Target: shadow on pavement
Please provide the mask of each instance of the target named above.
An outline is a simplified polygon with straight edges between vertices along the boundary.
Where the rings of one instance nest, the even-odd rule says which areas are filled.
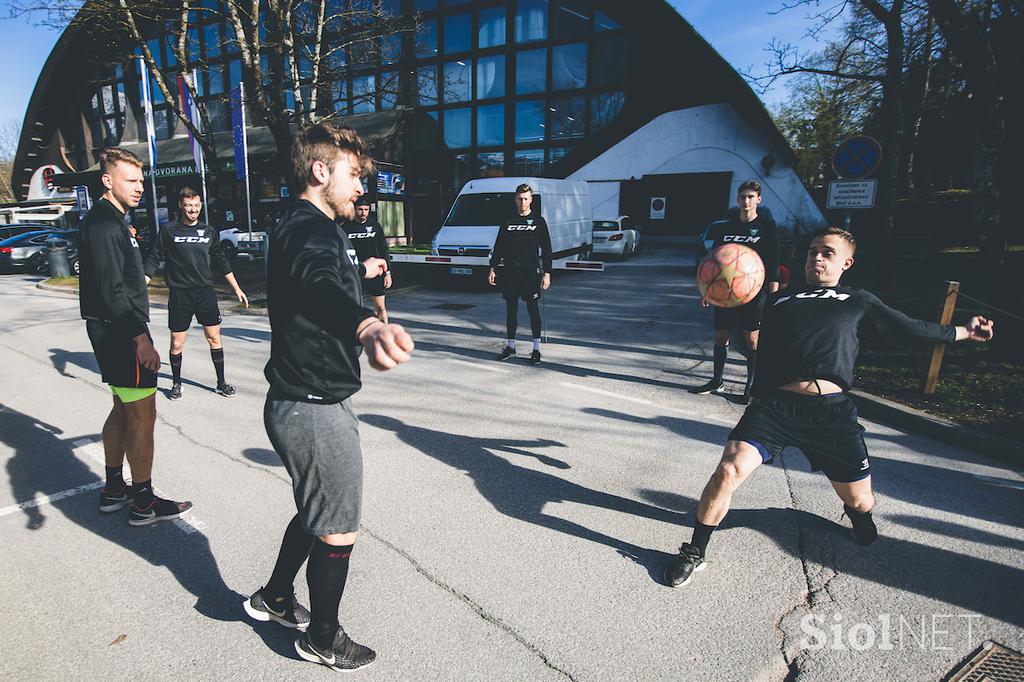
[[[590,415],[629,422],[642,425],[659,426],[688,439],[701,440],[714,445],[724,446],[731,429],[713,423],[705,422],[678,417],[672,417],[663,415],[651,418],[641,417],[631,414],[600,408],[587,407],[580,410],[584,413]]]
[[[266,466],[283,466],[280,456],[273,450],[262,448],[246,448],[241,454],[246,458],[255,463]]]

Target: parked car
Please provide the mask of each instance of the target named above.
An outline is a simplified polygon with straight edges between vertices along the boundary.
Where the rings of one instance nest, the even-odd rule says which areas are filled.
[[[77,231],[62,232],[57,236],[67,242],[67,254],[70,270],[73,276],[78,276],[80,273],[79,256],[78,252],[79,238],[80,233]],[[50,270],[49,266],[48,251],[44,253],[37,270],[42,273],[48,274]]]
[[[37,270],[45,254],[47,247],[46,241],[52,236],[63,237],[67,234],[61,231],[57,231],[52,230],[29,232],[0,241],[0,272],[6,273],[17,271],[24,271],[33,272]]]
[[[267,237],[267,233],[262,231],[253,231],[250,236],[250,232],[237,228],[231,228],[219,231],[220,244],[226,256],[230,259],[241,253],[248,253],[254,255],[262,254],[262,243]]]
[[[0,241],[30,232],[44,230],[51,231],[58,230],[61,228],[55,228],[52,224],[38,223],[11,223],[9,224],[0,224]]]
[[[639,253],[641,249],[641,231],[639,226],[630,216],[621,216],[613,219],[596,219],[593,223],[593,254],[611,254],[625,261],[629,256]]]

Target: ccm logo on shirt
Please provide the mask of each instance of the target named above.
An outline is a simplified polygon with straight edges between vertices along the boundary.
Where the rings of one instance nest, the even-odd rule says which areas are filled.
[[[174,243],[205,244],[211,241],[211,237],[189,236],[176,236],[172,238]]]
[[[732,235],[723,236],[723,242],[747,243],[757,243],[762,237],[758,236]]]
[[[781,297],[775,301],[774,305],[780,304],[792,298],[803,299],[832,299],[844,301],[850,298],[850,294],[844,293],[839,293],[833,289],[819,289],[812,291],[799,293],[794,296],[785,296]]]
[[[367,231],[369,232],[352,233],[347,236],[351,239],[371,238],[375,236],[375,231]]]
[[[509,231],[532,231],[536,229],[537,225],[528,224],[530,225],[509,225],[507,229]]]

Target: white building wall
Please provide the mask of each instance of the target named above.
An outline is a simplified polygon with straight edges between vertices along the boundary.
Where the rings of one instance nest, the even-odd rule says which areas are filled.
[[[590,183],[595,217],[617,216],[621,180],[640,179],[645,175],[732,171],[731,204],[735,202],[735,195],[740,183],[754,178],[762,184],[763,204],[768,206],[780,227],[792,229],[798,225],[802,232],[825,226],[825,219],[791,166],[782,161],[786,155],[771,143],[765,135],[745,123],[730,104],[712,104],[665,113],[633,133],[569,176],[572,180],[585,180]],[[767,177],[764,173],[760,160],[770,153],[776,162]]]

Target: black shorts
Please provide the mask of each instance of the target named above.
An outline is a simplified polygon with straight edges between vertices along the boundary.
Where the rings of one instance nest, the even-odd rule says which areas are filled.
[[[540,268],[534,269],[504,266],[496,269],[496,285],[506,299],[521,298],[525,301],[532,300],[538,300],[540,296],[543,273]]]
[[[183,332],[189,329],[193,316],[204,327],[220,325],[221,319],[217,297],[213,287],[201,287],[197,288],[173,288],[169,290],[168,307],[168,325],[171,332]]]
[[[756,397],[729,435],[729,440],[745,441],[758,449],[765,463],[770,463],[784,448],[792,446],[800,449],[808,459],[813,470],[822,470],[831,481],[852,483],[870,476],[870,463],[856,407],[849,395],[841,393],[822,396],[798,394],[777,390],[764,397]]]
[[[384,276],[380,275],[371,279],[362,279],[362,293],[367,296],[385,296],[384,280]]]
[[[109,385],[124,388],[155,388],[157,384],[157,374],[139,364],[133,339],[123,332],[116,330],[112,324],[96,320],[86,320],[87,332],[98,364],[100,368],[102,380]]]
[[[767,297],[765,288],[767,281],[754,299],[743,305],[731,308],[715,307],[714,316],[714,330],[731,330],[738,326],[744,331],[754,331],[759,329]]]

